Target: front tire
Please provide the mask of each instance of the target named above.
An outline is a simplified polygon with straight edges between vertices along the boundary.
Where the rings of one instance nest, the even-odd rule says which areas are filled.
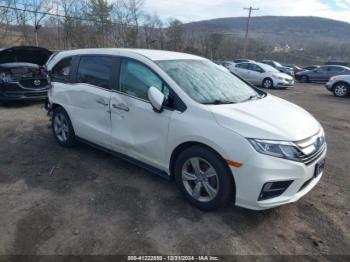
[[[334,96],[343,98],[349,96],[350,92],[350,88],[348,84],[341,82],[342,83],[338,83],[334,86],[333,90]]]
[[[76,144],[75,133],[72,124],[68,115],[66,111],[61,107],[60,107],[53,110],[52,123],[52,128],[54,136],[56,140],[61,146],[66,147],[71,147],[75,145]]]
[[[200,209],[205,210],[211,210],[228,205],[230,202],[233,206],[234,194],[234,184],[232,174],[225,162],[218,154],[206,147],[202,146],[193,146],[181,152],[175,163],[175,179],[179,188],[190,203]]]
[[[273,80],[269,78],[267,78],[263,80],[262,86],[267,89],[273,88]]]

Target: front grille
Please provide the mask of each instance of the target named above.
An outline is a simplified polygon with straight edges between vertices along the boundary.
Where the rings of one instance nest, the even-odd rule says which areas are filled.
[[[324,152],[326,149],[326,144],[325,137],[323,131],[320,131],[319,133],[306,139],[299,141],[295,143],[303,154],[302,158],[301,156],[301,161],[306,165],[310,165],[316,161]]]
[[[306,165],[310,165],[316,161],[324,152],[326,149],[326,144],[324,144],[321,148],[313,153],[302,158],[302,162],[306,164]]]
[[[40,89],[45,88],[48,84],[48,80],[44,78],[37,79],[33,78],[34,79],[24,79],[19,81],[20,86],[27,89]]]

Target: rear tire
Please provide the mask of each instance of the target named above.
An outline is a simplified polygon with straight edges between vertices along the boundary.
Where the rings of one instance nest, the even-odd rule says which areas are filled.
[[[333,90],[334,96],[343,98],[349,96],[350,92],[350,88],[348,84],[341,82],[339,83],[337,83],[333,88]]]
[[[302,77],[301,75],[300,82],[303,83],[309,83],[310,81],[308,76],[304,75]]]
[[[76,143],[75,134],[71,121],[67,113],[62,107],[59,107],[53,110],[52,123],[52,128],[54,136],[56,140],[61,146],[69,148],[69,147],[73,147]]]
[[[267,78],[263,80],[262,86],[267,89],[273,88],[273,80],[269,78]]]
[[[185,149],[178,157],[175,163],[175,167],[174,172],[177,185],[189,202],[198,208],[204,210],[212,210],[221,207],[234,204],[234,183],[232,174],[224,160],[214,151],[204,146],[192,146],[192,147]]]

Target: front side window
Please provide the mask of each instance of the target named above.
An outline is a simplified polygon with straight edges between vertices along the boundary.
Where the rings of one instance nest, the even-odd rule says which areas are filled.
[[[148,101],[148,89],[152,86],[163,92],[167,100],[169,93],[169,89],[162,80],[153,71],[143,64],[133,60],[123,59],[121,64],[120,77],[120,91],[129,95]]]
[[[70,78],[70,76],[72,65],[72,58],[70,57],[71,58],[66,58],[62,60],[52,69],[51,76],[51,80],[54,81],[64,82],[68,82]]]
[[[111,57],[95,56],[85,56],[80,59],[77,75],[77,83],[84,83],[96,86],[107,89],[111,88],[110,87],[110,82],[113,60]]]
[[[239,63],[241,64],[237,64],[236,67],[239,68],[244,69],[248,69],[249,67],[249,63]]]
[[[330,67],[330,70],[329,71],[337,73],[340,72],[344,71],[344,68],[335,66]]]
[[[324,73],[328,71],[329,71],[329,67],[321,67],[316,71],[319,73]]]
[[[250,64],[250,70],[257,72],[263,72],[262,68],[259,66],[255,64]]]
[[[158,65],[194,100],[200,103],[205,104],[236,103],[242,102],[253,97],[258,97],[259,93],[254,89],[230,73],[219,69],[216,65],[209,61],[205,60],[171,60],[169,61],[157,61]]]

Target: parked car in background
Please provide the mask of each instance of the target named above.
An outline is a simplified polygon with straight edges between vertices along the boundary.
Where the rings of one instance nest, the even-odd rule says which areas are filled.
[[[310,65],[312,66],[307,66],[302,68],[302,71],[311,70],[312,70],[316,69],[320,67],[319,65]]]
[[[276,69],[266,64],[254,62],[249,63],[244,63],[236,64],[233,73],[234,73],[246,81],[251,83],[257,86],[261,86],[265,88],[283,88],[283,89],[294,86],[294,79],[289,75],[280,72]]]
[[[294,72],[293,68],[284,66],[282,65],[278,62],[271,60],[263,60],[260,62],[268,65],[269,65],[273,67],[279,71],[283,73],[287,74],[291,76],[294,76]]]
[[[49,100],[48,109],[51,116],[53,136],[62,147],[72,147],[77,139],[130,161],[166,178],[174,177],[179,188],[191,204],[206,210],[234,204],[250,209],[261,210],[295,202],[315,187],[323,175],[327,146],[323,129],[319,122],[303,109],[284,100],[273,96],[248,84],[204,58],[192,55],[165,51],[130,49],[86,49],[60,52],[48,62],[47,67],[52,80],[48,96]],[[68,77],[60,70],[70,63],[73,65]]]
[[[331,77],[329,81],[326,83],[326,87],[329,91],[333,92],[334,96],[339,97],[346,97],[350,95],[350,75],[338,75],[340,76],[335,76]]]
[[[223,66],[231,72],[233,72],[234,66],[235,68],[235,63],[230,61],[224,61],[220,64]]]
[[[339,75],[346,75],[350,74],[350,68],[343,66],[329,65],[331,66],[320,66],[320,67],[313,70],[302,71],[298,73],[295,77],[295,78],[301,82],[305,83],[310,82],[328,82],[331,77]]]
[[[302,68],[296,65],[283,65],[286,67],[292,68],[293,70],[294,76],[299,72],[303,70]]]
[[[233,62],[237,64],[239,63],[248,62],[256,62],[254,60],[246,59],[235,59]]]
[[[21,46],[19,47],[14,47],[0,51],[0,102],[6,102],[24,100],[41,100],[46,98],[49,85],[46,75],[42,67],[53,53],[47,49],[27,46]]]

